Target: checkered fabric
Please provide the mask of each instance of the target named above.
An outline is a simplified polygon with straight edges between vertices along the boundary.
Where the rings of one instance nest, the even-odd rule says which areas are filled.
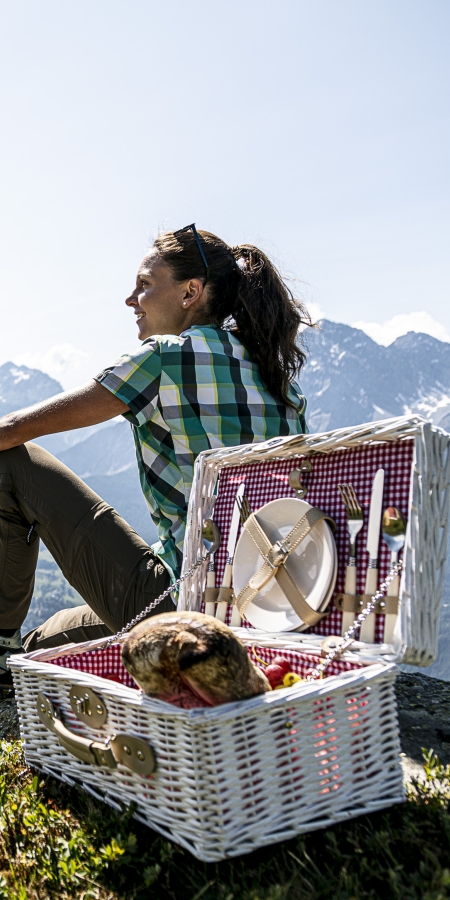
[[[322,660],[320,657],[294,650],[283,650],[256,646],[247,648],[250,656],[254,663],[264,671],[264,667],[258,659],[258,657],[265,663],[269,664],[277,657],[281,657],[288,660],[291,666],[291,670],[304,679]],[[327,670],[327,677],[340,674],[344,672],[361,668],[358,663],[352,663],[340,660],[336,660],[329,664]]]
[[[84,672],[110,680],[119,682],[128,687],[138,689],[136,684],[123,665],[121,659],[121,647],[118,643],[105,649],[94,650],[76,655],[61,656],[51,662],[55,665]],[[304,678],[320,661],[319,657],[295,651],[280,651],[279,649],[254,647],[254,649],[248,647],[248,653],[255,664],[264,671],[264,666],[260,661],[268,664],[277,656],[282,656],[290,662],[293,672]],[[327,668],[328,675],[336,675],[360,667],[356,664],[340,661],[335,661]]]
[[[127,404],[130,412],[125,414],[133,428],[142,489],[161,539],[154,548],[175,580],[180,574],[188,501],[192,483],[195,459],[201,451],[268,440],[273,437],[300,434],[307,431],[304,415],[307,403],[296,382],[290,387],[290,396],[297,409],[277,403],[265,388],[256,365],[234,333],[211,326],[197,326],[188,329],[179,336],[165,335],[148,338],[135,353],[125,356],[96,376],[96,380]]]
[[[308,490],[306,501],[322,509],[335,520],[337,528],[335,536],[338,556],[338,573],[334,596],[344,590],[349,541],[346,524],[347,516],[338,488],[341,483],[352,483],[364,512],[364,526],[357,539],[357,592],[364,594],[368,556],[366,549],[368,517],[373,478],[378,468],[384,468],[385,476],[383,506],[396,506],[408,518],[409,494],[414,441],[406,441],[366,444],[361,447],[311,455],[312,471],[304,476],[303,481]],[[235,494],[240,483],[245,482],[246,492],[252,511],[256,512],[262,505],[279,498],[296,496],[289,484],[289,472],[298,467],[298,460],[290,458],[221,469],[217,498],[213,514],[222,536],[221,547],[215,555],[216,585],[221,585],[227,554],[226,550]],[[333,607],[331,613],[308,631],[324,635],[341,634],[342,613]],[[381,539],[379,558],[379,577],[380,583],[388,574],[391,553]],[[384,631],[384,616],[380,615],[376,617],[375,642],[382,643]],[[232,617],[229,608],[227,622]],[[244,625],[251,627],[245,620]]]
[[[123,684],[125,686],[137,689],[137,685],[122,663],[121,656],[121,646],[118,644],[114,644],[109,647],[104,649],[97,649],[74,655],[61,656],[51,661],[55,665],[84,672]]]

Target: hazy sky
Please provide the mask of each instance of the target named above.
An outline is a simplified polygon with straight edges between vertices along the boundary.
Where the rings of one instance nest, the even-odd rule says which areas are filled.
[[[444,0],[196,0],[0,0],[0,179],[0,295],[1,299],[0,364],[10,359],[43,368],[68,387],[87,379],[104,365],[137,346],[134,318],[123,305],[142,255],[157,229],[181,227],[193,221],[234,244],[252,240],[275,257],[283,271],[302,282],[297,286],[316,314],[365,328],[375,339],[386,342],[414,327],[450,341],[449,165],[450,3]]]

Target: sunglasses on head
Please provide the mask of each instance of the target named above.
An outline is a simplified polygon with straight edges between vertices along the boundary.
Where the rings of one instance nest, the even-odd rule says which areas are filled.
[[[207,282],[209,274],[209,266],[205,254],[201,245],[200,239],[196,228],[195,223],[189,225],[172,233],[177,236],[192,229],[196,243],[198,248],[204,265],[206,270],[206,278],[204,284]]]

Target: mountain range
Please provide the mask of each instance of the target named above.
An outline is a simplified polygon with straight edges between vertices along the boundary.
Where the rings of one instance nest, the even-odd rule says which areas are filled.
[[[307,346],[308,356],[300,381],[308,401],[307,420],[311,433],[397,416],[418,413],[446,430],[450,430],[450,345],[424,334],[410,333],[399,338],[387,347],[378,345],[362,331],[343,324],[324,320],[302,337]],[[104,499],[109,503],[151,544],[158,537],[139,485],[132,433],[129,424],[121,419],[97,426],[45,437],[37,440],[80,476]],[[0,415],[31,404],[63,391],[60,384],[40,371],[6,362],[0,368]],[[438,660],[426,673],[450,680],[450,664],[444,651],[450,639],[450,571],[448,571],[444,591],[441,621],[441,652]]]
[[[47,449],[88,483],[90,487],[112,506],[150,543],[157,541],[157,532],[140,488],[132,433],[129,424],[120,418],[111,422],[38,438],[35,442]],[[41,371],[9,362],[0,366],[0,415],[37,403],[63,391],[61,384]]]
[[[308,359],[301,377],[302,388],[308,400],[307,419],[311,433],[403,415],[418,413],[446,430],[450,430],[450,345],[425,334],[409,333],[400,337],[387,347],[377,344],[363,332],[350,326],[322,320],[317,329],[311,329],[307,335]]]
[[[39,370],[30,369],[25,366],[17,366],[10,362],[0,365],[0,416],[16,410],[36,403],[64,390],[58,382]]]

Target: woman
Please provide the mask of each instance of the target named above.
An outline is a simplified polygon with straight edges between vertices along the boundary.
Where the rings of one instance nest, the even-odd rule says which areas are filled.
[[[135,315],[141,347],[133,354],[125,355],[84,386],[0,419],[0,683],[11,683],[6,657],[22,648],[20,629],[31,602],[40,537],[68,580],[86,601],[86,606],[60,612],[25,637],[23,646],[27,650],[92,639],[116,632],[164,591],[180,574],[187,508],[195,459],[202,450],[254,442],[305,431],[305,401],[294,379],[305,359],[296,342],[300,323],[311,322],[266,256],[252,245],[230,247],[216,236],[189,226],[177,232],[168,232],[158,237],[139,268],[135,289],[125,303]],[[37,445],[26,442],[43,435],[99,423],[123,414],[133,427],[142,488],[159,532],[160,542],[151,549],[121,517],[65,466]],[[175,608],[170,596],[155,609],[155,614]]]

